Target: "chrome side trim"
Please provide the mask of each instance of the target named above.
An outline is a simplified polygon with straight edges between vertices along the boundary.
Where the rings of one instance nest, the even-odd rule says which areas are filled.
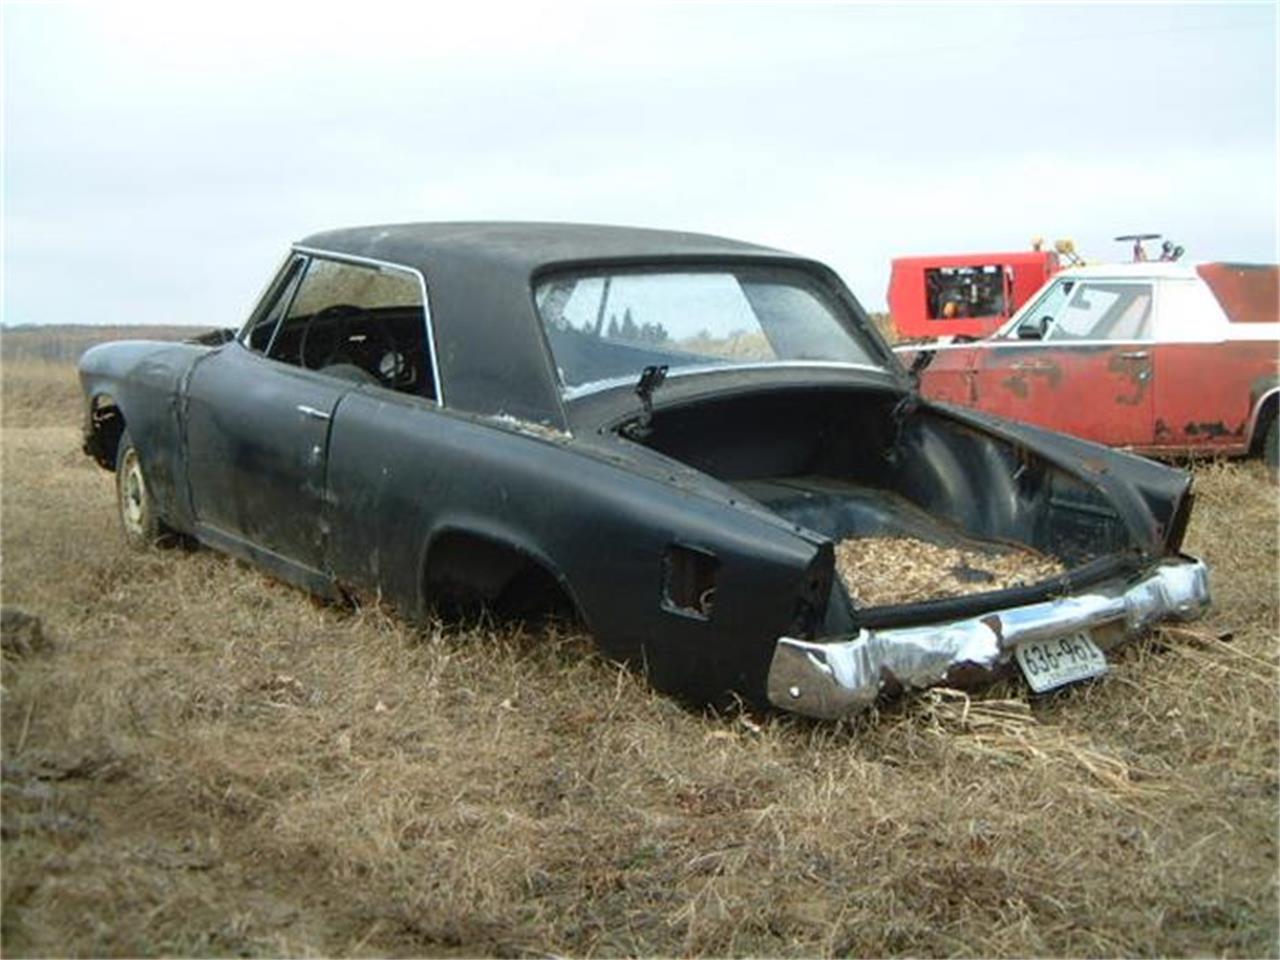
[[[818,718],[833,719],[857,713],[871,706],[890,681],[908,692],[947,682],[952,672],[991,674],[1012,660],[1014,648],[1023,641],[1051,638],[1112,623],[1122,626],[1125,636],[1136,636],[1164,619],[1189,620],[1200,616],[1211,601],[1207,567],[1196,559],[1163,562],[1150,574],[1133,584],[1111,583],[1090,592],[991,613],[980,617],[925,626],[862,631],[853,639],[831,642],[814,642],[782,637],[777,642],[767,681],[768,698],[775,707]]]
[[[957,343],[940,343],[928,341],[896,345],[891,350],[896,354],[901,354],[925,351],[944,351],[968,349],[1063,349],[1083,347],[1091,348],[1098,347],[1116,348],[1128,346],[1151,347],[1180,343],[1202,346],[1212,341],[1159,341],[1150,338],[1144,339],[1107,340],[1102,339],[1060,340],[1022,340],[998,337],[996,333],[984,337]]]
[[[300,404],[295,407],[297,411],[307,417],[318,420],[327,421],[331,419],[331,414],[325,411],[304,404]]]
[[[430,353],[432,373],[435,384],[437,404],[442,407],[446,406],[444,387],[440,376],[438,359],[439,351],[434,332],[434,328],[427,284],[423,273],[414,267],[377,259],[295,244],[291,249],[295,252],[310,256],[374,267],[380,269],[390,269],[416,275],[421,290],[425,327]]]

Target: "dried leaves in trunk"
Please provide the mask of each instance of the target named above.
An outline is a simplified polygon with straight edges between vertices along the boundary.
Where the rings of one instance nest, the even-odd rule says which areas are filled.
[[[902,604],[988,592],[1036,583],[1063,573],[1065,568],[1059,561],[1031,550],[1011,548],[988,551],[942,546],[916,538],[898,537],[847,538],[835,546],[836,569],[856,605],[868,607]]]

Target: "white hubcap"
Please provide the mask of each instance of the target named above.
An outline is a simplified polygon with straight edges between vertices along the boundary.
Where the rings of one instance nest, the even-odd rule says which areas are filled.
[[[142,535],[146,492],[141,466],[135,450],[131,449],[126,452],[124,460],[120,468],[122,472],[121,489],[121,514],[126,527],[130,532]]]

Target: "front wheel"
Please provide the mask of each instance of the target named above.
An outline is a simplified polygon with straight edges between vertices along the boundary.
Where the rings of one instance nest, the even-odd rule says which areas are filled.
[[[156,513],[154,503],[149,490],[138,452],[127,429],[122,432],[117,450],[116,471],[117,502],[122,528],[129,545],[136,548],[144,548],[156,544],[166,532]]]

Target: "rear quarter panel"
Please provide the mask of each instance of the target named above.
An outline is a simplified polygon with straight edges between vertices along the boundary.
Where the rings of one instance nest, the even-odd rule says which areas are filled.
[[[1209,272],[1209,276],[1227,283],[1242,280],[1269,281],[1270,290],[1260,290],[1255,283],[1238,292],[1233,286],[1218,295],[1204,279],[1163,280],[1157,301],[1155,381],[1155,451],[1233,454],[1249,452],[1260,404],[1280,383],[1280,325],[1274,293],[1277,269],[1270,267]],[[1209,265],[1197,268],[1202,278],[1206,269],[1227,265]]]
[[[1169,343],[1156,346],[1155,449],[1160,450],[1234,454],[1248,453],[1253,436],[1254,418],[1261,400],[1280,385],[1280,363],[1275,340],[1229,340],[1217,343]]]
[[[433,538],[447,531],[468,531],[510,546],[539,562],[563,584],[606,654],[645,665],[655,685],[672,692],[710,699],[729,689],[760,697],[775,639],[790,627],[807,568],[819,548],[813,543],[673,482],[664,483],[609,460],[598,448],[582,449],[572,440],[543,439],[485,420],[441,411],[428,402],[376,390],[360,390],[344,398],[335,415],[329,457],[331,564],[338,581],[365,589],[378,588],[406,612],[421,615],[431,599],[424,592],[425,559]],[[719,560],[715,609],[707,621],[662,609],[663,553],[676,542],[711,550]]]

